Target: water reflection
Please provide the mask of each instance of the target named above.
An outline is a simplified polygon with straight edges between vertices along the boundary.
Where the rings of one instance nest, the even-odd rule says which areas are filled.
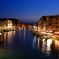
[[[15,31],[12,31],[8,32],[4,32],[4,43],[6,44],[7,42],[8,45],[12,44],[12,41],[15,37]]]
[[[38,51],[39,49],[40,38],[36,38],[38,39]]]
[[[7,32],[5,32],[4,35],[4,41],[6,41],[7,35],[6,36]]]
[[[46,55],[50,56],[51,49],[52,39],[47,39],[47,45],[46,43],[47,46],[46,51]]]
[[[52,39],[43,39],[45,38],[41,39],[40,38],[39,36],[36,40],[36,36],[35,35],[33,42],[33,47],[36,47],[36,44],[34,43],[38,43],[37,44],[37,48],[39,52],[41,49],[42,53],[43,53],[47,56],[50,56],[51,48],[52,43]],[[35,41],[37,40],[37,42]],[[40,49],[39,50],[39,48],[40,48]]]
[[[32,43],[33,47],[34,49],[35,47],[36,43],[35,45],[36,41],[36,35],[33,40],[33,45]]]
[[[55,40],[55,49],[59,50],[59,41],[57,40]]]
[[[42,42],[42,52],[48,56],[50,56],[51,48],[52,43],[52,39],[43,39]]]
[[[12,40],[12,31],[10,32],[8,32],[8,38],[7,36],[8,42],[8,44],[11,44]]]
[[[59,52],[59,40],[53,39],[52,49],[53,47],[54,49],[58,54]]]
[[[46,45],[45,39],[42,39],[42,47],[41,51],[44,53],[45,53]]]
[[[24,28],[24,41],[25,43],[26,35],[26,28]]]
[[[36,37],[37,36],[31,35],[31,33],[27,32],[28,30],[26,30],[26,28],[24,28],[23,30],[20,31],[20,30],[19,31],[10,31],[10,32],[5,32],[3,33],[3,37],[0,38],[4,39],[4,42],[3,45],[4,45],[4,48],[2,48],[2,50],[7,47],[10,49],[11,48],[12,51],[12,48],[10,46],[12,46],[14,50],[15,50],[14,52],[16,54],[16,52],[17,52],[17,55],[19,55],[19,54],[21,55],[22,54],[24,54],[22,56],[25,55],[26,53],[28,54],[28,56],[31,55],[31,56],[33,55],[34,58],[36,56],[39,57],[39,58],[42,57],[42,54],[44,57],[51,57],[52,56],[53,57],[57,56],[59,58],[59,40],[56,39],[56,38],[54,38],[52,39],[52,38],[51,39],[45,39],[46,38]],[[26,39],[26,46],[24,45],[24,43]],[[29,50],[30,54],[29,53],[27,53]],[[35,38],[33,39],[33,37]],[[7,50],[5,50],[6,52]],[[55,59],[57,59],[56,57]],[[38,51],[38,54],[37,54]],[[43,58],[46,59],[46,58]],[[47,58],[50,59],[50,58]],[[34,52],[33,51],[34,50]],[[10,52],[8,51],[8,52]],[[15,52],[15,51],[17,51]],[[20,52],[20,51],[22,51]],[[20,53],[22,53],[20,54]],[[33,54],[31,55],[31,54]],[[52,59],[54,59],[52,58]],[[3,46],[2,46],[3,47]],[[0,47],[1,48],[1,47]],[[33,48],[33,49],[32,48]],[[0,49],[1,50],[1,49]],[[16,49],[16,50],[15,49]],[[32,49],[32,50],[31,49]],[[24,51],[25,51],[25,52]],[[0,54],[1,55],[1,54]],[[7,54],[8,55],[8,54]],[[34,54],[35,54],[35,55]],[[16,56],[15,56],[16,57]],[[31,58],[30,58],[31,59]]]
[[[47,39],[47,45],[46,43],[47,47],[47,51],[50,51],[51,49],[52,39]]]

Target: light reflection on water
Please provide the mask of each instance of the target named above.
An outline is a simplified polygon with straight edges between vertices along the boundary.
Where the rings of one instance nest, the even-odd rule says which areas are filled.
[[[59,40],[54,39],[50,38],[52,39],[46,39],[44,38],[42,39],[39,37],[36,38],[36,35],[33,40],[33,47],[35,47],[37,46],[37,50],[39,50],[40,52],[40,49],[42,53],[46,56],[48,57],[51,56],[52,51],[53,49],[53,52],[57,53],[55,54],[58,55],[58,59],[59,57]],[[35,44],[36,42],[37,44],[38,45]],[[37,39],[37,43],[36,41]],[[40,48],[40,46],[41,46],[41,47]],[[34,48],[34,49],[35,49],[36,48]],[[55,56],[54,55],[54,57],[55,57]]]
[[[6,42],[9,46],[12,42],[14,36],[15,39],[15,31],[12,31],[8,32],[4,32],[4,42],[6,45]]]
[[[26,30],[26,28],[24,28],[24,30],[19,30],[19,31],[10,31],[10,32],[4,32],[3,36],[4,36],[4,41],[2,45],[2,47],[0,47],[0,51],[1,53],[0,53],[0,57],[6,57],[7,58],[7,55],[9,55],[8,59],[10,57],[10,55],[14,55],[15,54],[15,56],[14,57],[16,57],[16,55],[21,55],[22,54],[22,56],[26,55],[26,52],[30,59],[32,58],[30,58],[31,54],[34,55],[35,54],[35,56],[33,56],[35,58],[36,56],[40,58],[41,57],[44,56],[46,58],[46,57],[50,57],[49,59],[51,59],[54,58],[55,56],[58,56],[55,59],[59,58],[59,40],[57,40],[53,38],[53,39],[45,39],[44,38],[42,39],[43,38],[37,37],[32,35],[28,32],[28,30]],[[16,48],[17,50],[14,51],[12,50],[13,47]],[[27,52],[29,52],[30,50],[31,54],[27,53]],[[9,47],[9,50],[6,47]],[[51,55],[53,55],[52,58],[51,58]],[[26,43],[26,45],[23,44]],[[41,58],[41,59],[44,59],[44,58]],[[27,51],[27,49],[29,50]],[[37,51],[38,53],[36,53]],[[34,53],[33,50],[34,50]],[[15,51],[17,51],[15,52]],[[24,51],[26,51],[24,52]],[[17,52],[17,54],[16,53]],[[22,52],[20,53],[20,52]],[[5,54],[7,54],[5,55]],[[43,54],[41,55],[41,54]],[[38,59],[36,58],[36,59]],[[29,33],[29,34],[28,33]],[[25,48],[24,47],[25,47]],[[33,49],[32,49],[33,48]],[[32,49],[32,50],[31,50]],[[19,56],[18,56],[19,57]]]
[[[45,53],[46,45],[45,39],[43,39],[42,42],[42,50],[40,50],[44,53]]]
[[[7,36],[8,42],[9,45],[12,41],[12,31],[10,32],[8,32],[8,38]]]
[[[50,56],[51,49],[52,39],[47,39],[47,45],[46,43],[47,46],[46,51],[46,55]]]
[[[33,40],[33,45],[32,43],[34,49],[35,47],[36,39],[36,35]]]
[[[26,28],[24,28],[24,43],[26,39]]]
[[[42,46],[41,51],[48,56],[50,56],[51,49],[52,39],[49,39],[45,40],[47,39],[42,39]],[[39,39],[40,39],[40,38],[39,37]]]
[[[38,39],[38,47],[37,45],[38,49],[39,50],[40,38],[36,38]]]

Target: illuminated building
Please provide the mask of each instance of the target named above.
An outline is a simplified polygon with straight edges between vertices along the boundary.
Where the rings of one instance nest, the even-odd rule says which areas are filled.
[[[17,19],[10,19],[0,18],[0,30],[15,30],[20,28],[20,21]]]
[[[40,28],[42,31],[42,29],[48,31],[53,31],[58,32],[59,30],[59,15],[54,15],[56,16],[42,16],[42,19],[41,17],[37,24],[38,28]]]

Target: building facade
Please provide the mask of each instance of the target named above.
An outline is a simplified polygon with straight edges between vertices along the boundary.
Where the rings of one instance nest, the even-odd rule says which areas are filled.
[[[43,30],[50,31],[54,31],[58,32],[59,30],[59,15],[54,15],[56,16],[42,16],[42,19],[41,17],[37,24],[38,28],[42,29]]]
[[[20,25],[20,21],[17,19],[0,19],[0,30],[14,30],[19,29]]]

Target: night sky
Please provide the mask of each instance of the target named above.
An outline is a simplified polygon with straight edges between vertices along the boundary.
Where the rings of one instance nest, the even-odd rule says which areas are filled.
[[[20,19],[21,22],[26,22],[31,23],[29,22],[34,23],[39,21],[37,20],[41,19],[39,18],[46,15],[54,15],[59,14],[59,0],[0,0],[0,18],[15,18]]]

